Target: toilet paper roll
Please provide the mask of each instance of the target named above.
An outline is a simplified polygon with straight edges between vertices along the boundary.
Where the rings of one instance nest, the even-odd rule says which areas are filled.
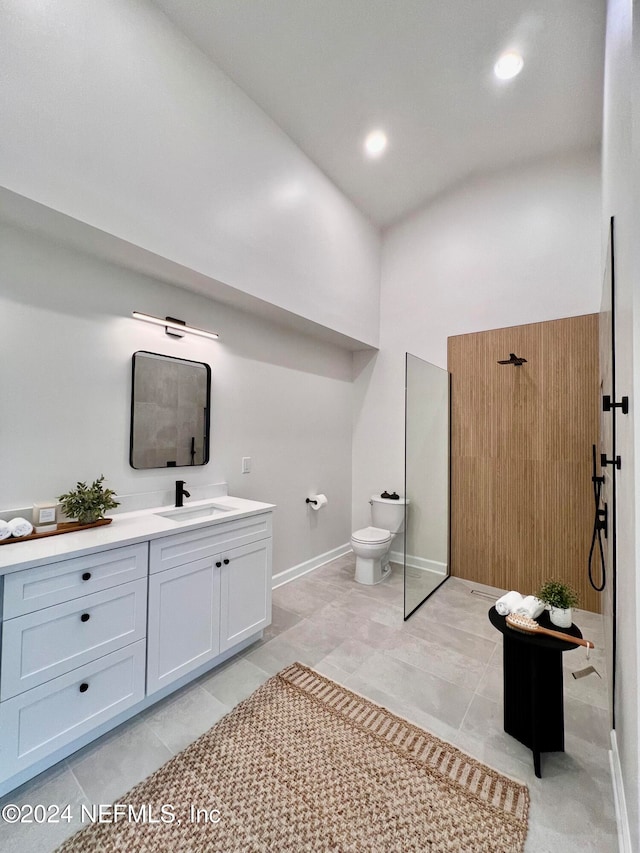
[[[328,504],[328,500],[325,494],[317,494],[311,496],[310,500],[316,502],[310,502],[310,506],[312,510],[317,511]]]

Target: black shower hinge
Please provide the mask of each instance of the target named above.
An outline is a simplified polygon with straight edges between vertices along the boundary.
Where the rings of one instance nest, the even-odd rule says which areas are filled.
[[[601,454],[600,459],[601,467],[605,467],[609,465],[615,465],[616,469],[619,470],[621,469],[621,458],[618,454],[614,459],[607,459],[606,454]]]
[[[620,402],[612,402],[610,395],[604,395],[602,399],[603,412],[608,412],[615,408],[620,408],[623,414],[628,414],[629,410],[629,400],[628,396],[623,396]]]

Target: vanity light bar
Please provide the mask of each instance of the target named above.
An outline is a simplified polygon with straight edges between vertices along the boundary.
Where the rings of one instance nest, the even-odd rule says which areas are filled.
[[[209,331],[190,326],[183,322],[170,317],[164,318],[158,318],[154,316],[139,312],[132,311],[133,318],[165,327],[167,334],[172,334],[172,330],[178,333],[184,333],[184,332],[211,339],[218,339],[219,335]],[[179,334],[175,336],[183,336]]]

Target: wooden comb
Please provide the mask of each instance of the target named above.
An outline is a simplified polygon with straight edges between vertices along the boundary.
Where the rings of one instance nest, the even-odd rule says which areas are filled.
[[[511,613],[506,616],[506,622],[512,629],[528,633],[535,633],[547,635],[562,640],[566,642],[583,646],[589,649],[595,648],[594,644],[590,641],[568,634],[541,626],[533,619],[525,615],[519,614]]]

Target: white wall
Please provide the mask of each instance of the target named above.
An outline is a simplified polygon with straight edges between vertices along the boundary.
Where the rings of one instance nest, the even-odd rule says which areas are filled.
[[[403,489],[404,351],[446,368],[447,336],[598,311],[600,303],[600,172],[598,152],[588,151],[569,157],[551,159],[469,181],[394,227],[384,235],[381,292],[380,353],[355,355],[355,381],[353,511],[355,527],[366,523],[369,495],[384,488]]]
[[[629,850],[640,850],[639,779],[639,736],[640,714],[638,666],[640,655],[638,620],[640,588],[637,577],[640,554],[638,538],[640,503],[636,498],[636,485],[640,480],[640,420],[635,415],[640,387],[640,256],[638,246],[638,223],[640,215],[638,196],[640,181],[638,137],[633,138],[632,122],[640,117],[638,98],[638,33],[632,50],[632,8],[630,0],[609,0],[607,14],[603,141],[603,195],[601,245],[604,259],[609,218],[615,216],[616,350],[616,390],[618,398],[625,394],[630,397],[631,409],[629,416],[616,416],[617,434],[616,452],[622,457],[622,468],[616,476],[617,498],[617,634],[616,701],[616,737],[631,839]]]
[[[0,232],[2,351],[0,425],[0,509],[19,507],[56,496],[83,480],[105,474],[109,483],[120,495],[168,489],[180,475],[193,487],[227,480],[230,494],[277,503],[274,519],[274,574],[347,543],[350,537],[351,473],[351,354],[207,299],[52,244],[23,230],[1,227]],[[131,357],[135,350],[147,350],[210,363],[212,370],[212,418],[211,463],[200,468],[135,471],[128,464],[131,373]],[[188,335],[179,341],[166,336],[163,329],[131,319],[133,309],[158,315],[197,318],[199,325],[221,333],[217,343]],[[313,514],[304,502],[308,493],[325,492],[331,501],[323,511]],[[252,456],[252,473],[241,475],[241,456]]]
[[[0,112],[3,118],[0,145],[0,185],[215,279],[366,343],[377,343],[379,300],[379,233],[274,123],[147,0],[57,0],[45,3],[3,0],[0,6]]]

